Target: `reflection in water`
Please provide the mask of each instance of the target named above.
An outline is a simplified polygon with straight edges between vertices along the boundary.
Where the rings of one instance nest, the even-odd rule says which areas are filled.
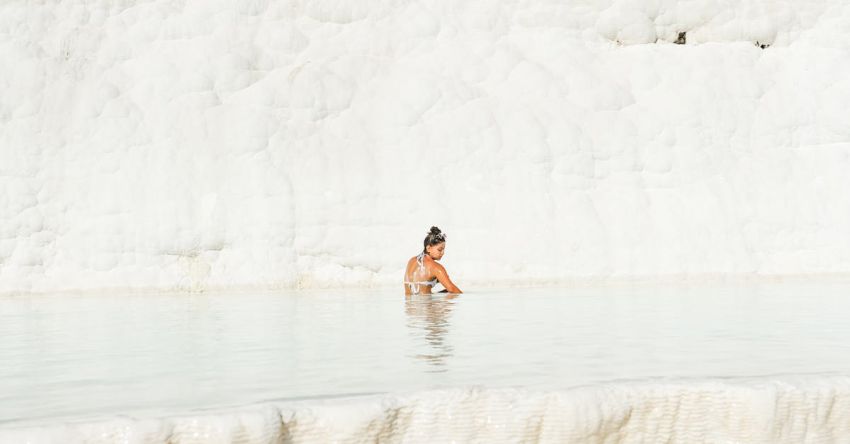
[[[450,324],[448,319],[454,304],[455,295],[444,296],[440,295],[411,295],[406,297],[405,310],[408,317],[407,325],[414,336],[424,338],[428,351],[424,353],[416,354],[415,358],[420,359],[433,366],[431,372],[445,372],[447,361],[452,355],[452,347],[447,343],[446,338]]]

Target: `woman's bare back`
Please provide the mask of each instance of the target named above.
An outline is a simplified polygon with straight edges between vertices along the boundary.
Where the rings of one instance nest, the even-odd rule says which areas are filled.
[[[432,288],[438,281],[432,271],[435,261],[423,252],[418,255],[411,258],[408,262],[405,274],[405,295],[416,294],[428,294],[432,293]]]

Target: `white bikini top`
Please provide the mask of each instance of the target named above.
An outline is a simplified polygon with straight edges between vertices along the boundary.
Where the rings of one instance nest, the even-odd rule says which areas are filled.
[[[427,281],[416,281],[412,282],[408,281],[405,281],[404,284],[413,285],[422,285],[430,287],[434,287],[438,282],[437,278]],[[424,258],[425,252],[422,252],[417,255],[417,262],[420,267],[424,267]]]

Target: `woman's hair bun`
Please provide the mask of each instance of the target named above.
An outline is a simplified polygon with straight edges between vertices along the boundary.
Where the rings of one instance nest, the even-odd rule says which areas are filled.
[[[446,241],[446,237],[438,227],[432,226],[428,234],[424,240],[423,244],[426,249],[429,246],[438,244]]]

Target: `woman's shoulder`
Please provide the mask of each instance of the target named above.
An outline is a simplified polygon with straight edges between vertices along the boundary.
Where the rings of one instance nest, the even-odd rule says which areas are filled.
[[[441,265],[435,260],[426,254],[423,259],[423,264],[427,267],[441,267]]]
[[[417,256],[414,256],[410,258],[407,263],[408,265],[409,266],[415,262],[417,261]]]

